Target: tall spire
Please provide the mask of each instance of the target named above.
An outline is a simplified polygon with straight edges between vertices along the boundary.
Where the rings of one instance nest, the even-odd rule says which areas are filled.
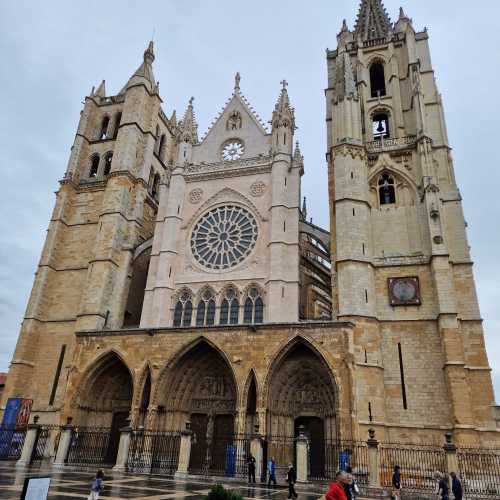
[[[392,27],[391,21],[383,5],[381,0],[362,0],[354,30],[355,37],[361,37],[362,40],[365,41],[387,37]]]
[[[153,72],[152,64],[155,58],[154,53],[154,46],[153,41],[150,41],[148,46],[144,53],[142,63],[129,80],[120,92],[120,94],[124,93],[129,87],[140,84],[145,84],[148,89],[152,92],[157,90],[157,86]]]
[[[180,131],[180,139],[185,142],[190,142],[188,143],[194,144],[198,143],[198,126],[195,118],[193,106],[194,97],[191,97],[189,101],[188,106],[185,112],[183,119],[179,122],[178,126]]]

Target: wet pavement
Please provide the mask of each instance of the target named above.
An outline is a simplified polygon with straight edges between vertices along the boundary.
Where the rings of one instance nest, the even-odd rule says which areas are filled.
[[[182,499],[189,500],[199,500],[203,499],[214,483],[194,480],[176,480],[166,477],[115,473],[106,469],[104,490],[100,495],[100,499],[113,500],[123,499],[144,500]],[[21,495],[24,479],[29,476],[52,476],[48,499],[52,500],[75,499],[86,499],[89,494],[91,481],[95,473],[71,469],[54,469],[47,467],[32,469],[16,469],[14,463],[0,462],[0,499],[19,499]],[[248,486],[232,483],[227,483],[226,487],[240,492],[245,499],[269,499],[282,500],[287,498],[288,490],[284,485],[275,489],[268,489],[263,485]],[[305,500],[317,500],[320,494],[304,490],[298,487],[299,498]]]

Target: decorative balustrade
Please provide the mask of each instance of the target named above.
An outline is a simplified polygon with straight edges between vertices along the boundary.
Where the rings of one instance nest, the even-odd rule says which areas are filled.
[[[366,146],[368,153],[377,153],[385,151],[389,151],[403,149],[407,149],[413,147],[416,143],[416,136],[406,136],[408,137],[396,138],[390,138],[386,139],[382,138],[378,140],[372,141],[367,143]]]

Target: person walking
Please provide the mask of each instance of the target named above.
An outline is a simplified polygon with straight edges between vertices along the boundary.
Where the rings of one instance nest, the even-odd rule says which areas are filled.
[[[454,500],[462,500],[463,498],[463,490],[461,481],[458,476],[455,472],[451,472],[452,484],[452,491],[454,496]]]
[[[340,471],[336,473],[334,482],[330,483],[329,487],[329,491],[326,493],[325,498],[327,500],[347,500],[345,492],[344,485],[349,482],[348,474],[344,471]]]
[[[348,500],[355,500],[357,496],[359,493],[359,488],[357,484],[351,467],[349,465],[346,469],[347,475],[348,473],[349,482],[346,486],[345,488],[345,492]]]
[[[288,486],[289,490],[288,499],[298,498],[298,496],[295,490],[296,477],[296,473],[294,468],[292,464],[290,463],[288,467],[287,478]]]
[[[252,454],[249,454],[248,461],[247,459],[248,479],[248,483],[251,484],[255,484],[256,482],[255,476],[256,468],[256,461]]]
[[[392,494],[393,498],[397,500],[401,500],[401,482],[400,467],[399,465],[395,465],[394,467],[392,479]]]
[[[438,484],[438,498],[441,500],[449,500],[449,477],[447,473],[443,473],[445,474],[442,474]]]
[[[98,470],[95,477],[92,482],[91,485],[91,489],[90,493],[88,497],[88,500],[98,500],[99,496],[99,493],[103,490],[104,486],[103,482],[104,476],[104,474],[102,470]]]
[[[275,487],[277,485],[276,476],[276,466],[275,459],[271,458],[268,463],[268,476],[269,474],[268,483],[268,487],[271,487],[271,481]]]

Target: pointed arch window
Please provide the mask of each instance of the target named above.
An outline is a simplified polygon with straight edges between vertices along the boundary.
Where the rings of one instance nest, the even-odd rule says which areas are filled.
[[[378,140],[384,138],[389,138],[390,136],[389,121],[389,117],[387,113],[378,113],[373,116],[372,122],[373,132],[373,139]]]
[[[215,324],[215,294],[210,288],[202,292],[197,308],[196,322],[196,326],[209,326]]]
[[[104,176],[108,176],[111,171],[111,169],[113,154],[114,153],[110,152],[106,154],[104,160],[104,168],[103,172]]]
[[[174,311],[174,315],[173,326],[191,326],[192,314],[193,307],[192,302],[192,297],[190,292],[186,290],[180,296],[175,306]]]
[[[239,320],[239,306],[238,293],[236,289],[231,287],[232,288],[228,288],[221,303],[220,320],[220,325],[234,324],[238,324]]]
[[[96,178],[98,174],[100,159],[99,154],[95,154],[91,157],[90,162],[89,174],[88,177],[91,178]]]
[[[371,65],[370,70],[370,76],[371,96],[372,98],[385,96],[386,94],[385,72],[383,62],[377,61]]]
[[[395,183],[394,179],[391,175],[386,173],[381,176],[378,183],[379,199],[380,205],[386,205],[395,204],[396,200],[395,189]]]
[[[107,136],[109,121],[110,121],[108,116],[104,116],[102,121],[101,123],[101,127],[99,137],[100,140],[105,139]]]
[[[243,322],[247,324],[254,323],[263,323],[264,309],[264,303],[262,299],[260,291],[257,287],[252,287],[249,291],[248,296],[245,301],[244,306],[244,313]]]

